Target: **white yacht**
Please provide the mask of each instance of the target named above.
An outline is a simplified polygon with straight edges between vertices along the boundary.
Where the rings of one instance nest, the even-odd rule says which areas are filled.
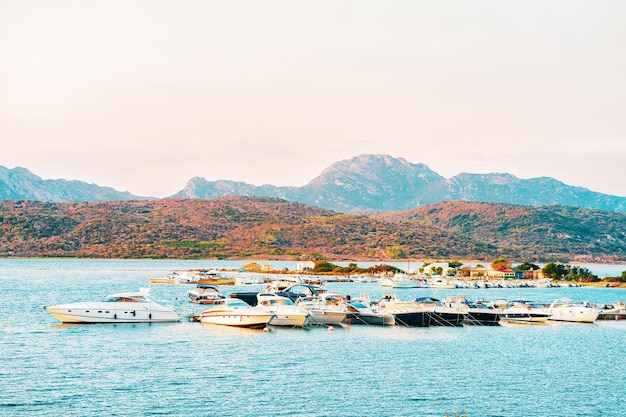
[[[275,315],[257,307],[252,307],[243,300],[235,298],[214,299],[209,305],[210,307],[199,314],[197,319],[204,324],[212,324],[248,328],[265,328],[275,316]]]
[[[508,302],[503,306],[502,305],[500,312],[501,322],[510,323],[533,324],[545,324],[550,316],[550,312],[542,306],[525,300],[515,300]]]
[[[551,314],[548,320],[555,321],[573,322],[584,323],[592,323],[596,321],[601,311],[587,302],[575,302],[566,298],[560,298],[553,301],[548,309]]]
[[[295,303],[296,306],[301,307],[312,314],[311,324],[328,325],[340,325],[346,317],[348,313],[347,308],[343,305],[330,305],[320,296],[311,296],[307,297],[302,297],[297,299]]]
[[[201,304],[211,304],[213,300],[226,298],[225,296],[219,292],[218,288],[214,285],[210,284],[197,284],[196,288],[192,290],[187,291],[188,294],[192,303]]]
[[[157,303],[149,296],[150,292],[148,288],[141,288],[139,292],[129,292],[110,295],[101,301],[91,302],[80,302],[68,304],[47,306],[43,308],[64,323],[143,323],[166,322],[176,322],[181,320],[181,316],[172,309]]]
[[[306,327],[310,322],[313,314],[302,308],[296,306],[291,299],[272,293],[258,293],[257,298],[258,302],[257,307],[275,315],[270,324],[274,326]]]

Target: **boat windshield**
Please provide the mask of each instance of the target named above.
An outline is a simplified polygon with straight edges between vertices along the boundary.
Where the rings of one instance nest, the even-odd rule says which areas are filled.
[[[284,298],[278,298],[274,299],[264,300],[264,304],[275,305],[294,305],[294,304],[290,299]]]
[[[245,302],[245,301],[237,299],[230,299],[228,303],[228,306],[233,307],[250,307],[250,305]]]
[[[369,308],[366,305],[358,301],[354,301],[349,304],[356,308]]]
[[[108,296],[101,301],[106,302],[124,302],[129,303],[127,302],[143,303],[148,302],[145,297],[141,296],[123,296],[116,295],[112,296]]]

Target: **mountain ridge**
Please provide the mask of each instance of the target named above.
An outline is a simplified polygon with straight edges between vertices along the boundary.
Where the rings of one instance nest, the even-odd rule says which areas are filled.
[[[327,168],[318,176],[302,187],[280,187],[269,185],[257,186],[225,180],[211,181],[198,177],[189,181],[184,189],[170,197],[177,198],[215,198],[223,195],[272,196],[347,213],[374,211],[400,211],[440,202],[457,200],[468,201],[518,204],[536,206],[555,204],[620,212],[626,212],[626,198],[595,192],[582,187],[572,186],[550,177],[540,177],[528,179],[521,179],[509,173],[490,173],[484,174],[462,173],[446,179],[422,163],[413,164],[402,158],[395,158],[388,155],[377,155],[365,154],[346,160],[338,161]]]
[[[598,193],[582,187],[571,186],[551,177],[521,179],[509,173],[488,173],[484,174],[462,173],[446,179],[422,163],[412,163],[403,158],[398,158],[387,155],[362,154],[352,158],[336,162],[325,169],[316,177],[303,186],[278,186],[267,184],[257,186],[245,182],[226,180],[209,181],[200,176],[192,177],[182,189],[168,198],[191,198],[210,199],[228,195],[273,197],[320,207],[343,213],[400,211],[451,200],[517,204],[535,206],[555,204],[626,213],[626,197]],[[8,169],[0,166],[0,200],[65,201],[75,201],[152,200],[157,198],[138,196],[104,187],[79,181],[55,180],[43,180],[24,168]]]

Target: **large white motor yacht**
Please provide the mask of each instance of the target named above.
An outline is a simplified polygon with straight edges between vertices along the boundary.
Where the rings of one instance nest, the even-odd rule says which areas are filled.
[[[548,320],[555,321],[573,322],[584,323],[593,323],[598,317],[600,313],[600,309],[594,308],[589,302],[575,302],[566,298],[559,298],[552,302],[548,310],[551,314]]]
[[[93,302],[81,302],[49,306],[43,308],[53,315],[63,323],[143,323],[166,322],[176,322],[181,320],[181,316],[170,308],[157,303],[149,296],[150,292],[148,288],[141,288],[139,292],[129,292],[110,295],[101,301]]]

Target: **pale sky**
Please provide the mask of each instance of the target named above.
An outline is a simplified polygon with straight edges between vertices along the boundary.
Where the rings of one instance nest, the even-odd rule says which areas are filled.
[[[446,178],[461,173],[507,172],[524,179],[549,175],[567,184],[626,197],[626,1],[576,1],[366,0],[266,1],[154,0],[0,0],[0,165],[8,168],[25,167],[44,179],[76,179],[144,196],[165,197],[180,191],[191,177],[234,180],[248,183],[303,186],[332,163],[366,153],[390,155],[426,165]]]

